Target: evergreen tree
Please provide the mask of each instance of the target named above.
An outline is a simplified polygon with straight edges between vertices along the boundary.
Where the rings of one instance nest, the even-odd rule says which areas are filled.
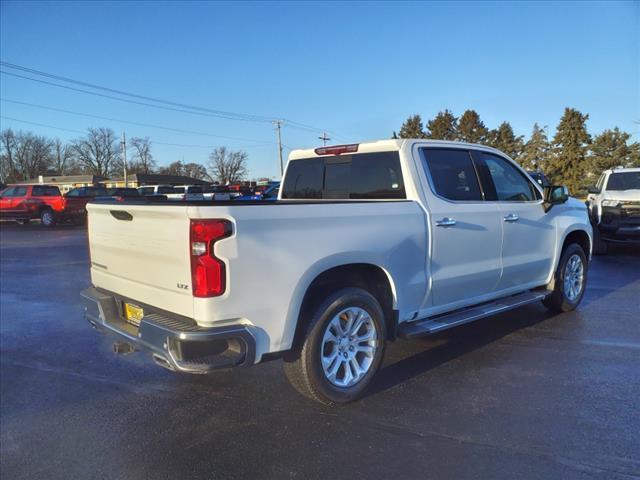
[[[457,138],[461,141],[471,143],[484,143],[488,134],[488,130],[480,119],[480,118],[477,112],[473,110],[466,110],[460,118],[458,123],[457,132]]]
[[[584,191],[589,182],[587,175],[589,168],[587,154],[591,138],[585,126],[589,116],[567,106],[556,130],[549,159],[547,163],[547,172],[556,184],[566,184],[573,195]]]
[[[517,159],[523,149],[523,137],[515,135],[511,126],[508,122],[504,121],[496,130],[491,130],[487,136],[487,144],[501,151],[514,159]]]
[[[426,138],[444,140],[456,140],[457,136],[457,126],[458,119],[448,110],[438,113],[435,118],[427,123],[427,131]]]
[[[420,115],[416,114],[417,115],[410,116],[402,125],[399,134],[399,138],[416,138],[421,139],[426,138],[423,126],[423,123]]]
[[[636,143],[628,144],[631,135],[622,131],[617,126],[613,130],[607,129],[599,135],[595,136],[591,145],[590,160],[590,173],[597,175],[602,171],[617,166],[623,166],[627,167],[640,166],[640,143]]]
[[[544,165],[549,153],[549,142],[545,131],[536,122],[533,127],[532,135],[531,136],[524,146],[522,153],[519,157],[518,160],[523,167],[528,170],[535,170],[540,169],[544,170],[545,166]]]

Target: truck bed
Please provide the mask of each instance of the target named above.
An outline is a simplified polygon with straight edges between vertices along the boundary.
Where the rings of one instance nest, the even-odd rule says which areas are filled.
[[[133,199],[122,202],[110,200],[90,203],[88,225],[91,254],[91,273],[93,286],[166,311],[193,319],[201,326],[212,327],[227,324],[250,323],[261,331],[263,344],[257,351],[276,351],[288,348],[293,330],[288,326],[297,321],[297,313],[307,287],[316,276],[330,268],[348,263],[366,263],[382,266],[397,283],[397,301],[415,305],[420,303],[424,295],[426,255],[425,215],[419,205],[414,201],[282,200],[274,202],[232,201],[150,201]],[[232,235],[215,243],[215,256],[225,263],[226,270],[226,290],[223,295],[211,298],[200,298],[193,296],[190,265],[190,221],[200,219],[225,219],[233,224]],[[415,262],[415,258],[425,258],[425,263]]]

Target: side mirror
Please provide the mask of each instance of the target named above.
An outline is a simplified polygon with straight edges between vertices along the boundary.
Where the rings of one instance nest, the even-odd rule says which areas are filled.
[[[544,188],[544,203],[545,211],[549,211],[554,205],[562,204],[568,201],[569,196],[569,192],[568,187],[562,185],[556,185]]]
[[[598,194],[602,191],[600,189],[595,186],[589,186],[587,190],[588,190],[588,193],[593,194]]]

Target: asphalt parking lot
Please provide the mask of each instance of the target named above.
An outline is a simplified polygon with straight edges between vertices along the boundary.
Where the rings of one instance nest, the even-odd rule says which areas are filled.
[[[97,335],[83,319],[79,293],[89,282],[86,232],[82,228],[62,227],[48,230],[37,224],[24,227],[3,223],[0,245],[1,391],[0,476],[5,479],[286,478],[530,478],[535,479],[640,478],[640,253],[619,249],[612,255],[593,259],[588,288],[580,309],[569,314],[553,315],[537,304],[422,340],[397,342],[388,348],[384,367],[366,399],[342,408],[328,409],[302,398],[287,384],[279,360],[243,370],[222,371],[209,376],[182,376],[160,369],[142,355],[115,357],[108,338]]]

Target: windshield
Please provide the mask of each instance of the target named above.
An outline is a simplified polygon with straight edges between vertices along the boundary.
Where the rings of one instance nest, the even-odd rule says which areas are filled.
[[[635,172],[624,172],[614,173],[610,175],[607,185],[607,190],[612,191],[621,191],[635,189],[640,189],[640,171]]]

